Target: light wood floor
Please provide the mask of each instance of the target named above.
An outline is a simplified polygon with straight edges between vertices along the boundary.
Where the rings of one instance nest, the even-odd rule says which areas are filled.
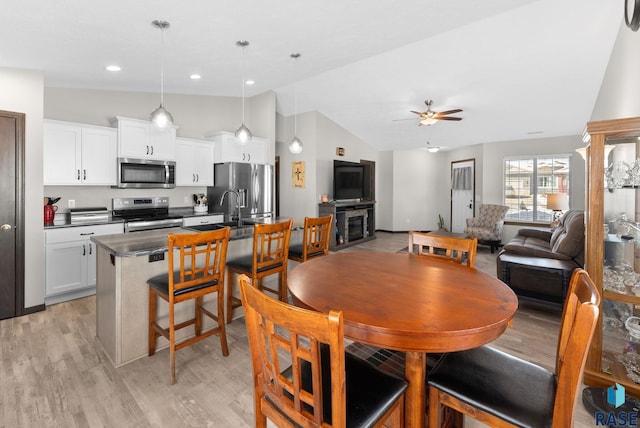
[[[95,336],[95,296],[49,306],[45,311],[18,318],[0,321],[0,427],[149,427],[253,427],[253,405],[250,361],[246,333],[242,320],[235,320],[227,329],[230,352],[228,357],[221,356],[219,338],[215,336],[177,352],[177,384],[170,386],[168,350],[158,351],[155,356],[141,359],[117,369],[110,364]],[[553,370],[560,313],[522,303],[512,327],[493,344],[506,351]],[[372,251],[395,252],[407,246],[407,235],[402,233],[379,233],[377,239],[342,251]],[[495,275],[495,254],[490,254],[488,247],[479,247],[476,268]],[[579,401],[576,412],[576,427],[594,427],[594,421]],[[479,426],[474,422],[469,422],[468,427]]]

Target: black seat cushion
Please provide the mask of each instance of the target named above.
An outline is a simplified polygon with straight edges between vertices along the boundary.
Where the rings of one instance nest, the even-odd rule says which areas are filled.
[[[226,266],[234,268],[242,271],[251,273],[253,264],[253,254],[248,256],[242,257],[227,261]],[[262,272],[283,266],[281,262],[279,262],[271,265],[265,266],[257,270],[257,272]]]
[[[147,283],[152,287],[163,293],[168,295],[169,282],[169,278],[167,273],[163,273],[155,276],[147,280]],[[218,284],[218,279],[190,287],[180,289],[175,291],[173,295],[177,296],[194,291],[212,286]],[[180,283],[180,271],[173,272],[173,277],[174,283]]]
[[[555,374],[543,368],[487,346],[470,350],[446,354],[428,376],[428,383],[470,405],[494,415],[517,426],[528,427],[551,427],[557,382]]]
[[[374,425],[392,406],[407,388],[407,381],[384,372],[367,362],[349,353],[345,353],[346,391],[346,427],[369,427]],[[332,424],[330,354],[328,345],[322,345],[321,352],[323,400],[323,419],[327,424]],[[304,360],[301,365],[302,371],[302,388],[308,391],[312,391],[311,378],[311,366]],[[292,371],[290,367],[282,373],[288,378],[292,379]]]
[[[303,247],[300,243],[300,245],[293,245],[289,247],[289,255],[299,258],[303,258]],[[316,251],[308,252],[307,254],[307,258],[316,257],[314,256],[324,255],[324,251],[322,250],[318,250]]]

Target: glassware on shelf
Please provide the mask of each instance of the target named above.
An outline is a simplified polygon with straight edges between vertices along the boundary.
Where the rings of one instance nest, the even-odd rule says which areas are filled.
[[[640,158],[636,158],[634,162],[629,165],[628,176],[629,174],[629,181],[628,185],[635,186],[633,187],[640,186]]]
[[[616,189],[621,188],[626,185],[630,185],[631,179],[630,180],[631,174],[630,173],[631,167],[626,163],[622,161],[617,161],[617,162],[610,164],[608,168],[605,171],[606,186],[610,189]]]

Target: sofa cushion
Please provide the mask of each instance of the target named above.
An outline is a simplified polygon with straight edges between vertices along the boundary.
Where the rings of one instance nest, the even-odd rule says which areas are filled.
[[[504,246],[504,250],[514,254],[530,257],[534,257],[549,258],[561,260],[569,260],[572,258],[562,253],[555,253],[550,246],[549,242],[539,238],[528,236],[517,235]]]
[[[571,258],[577,257],[584,251],[584,236],[585,232],[584,221],[584,212],[580,210],[569,210],[561,219],[559,228],[565,229],[556,236],[555,232],[550,243],[554,253],[563,254]]]

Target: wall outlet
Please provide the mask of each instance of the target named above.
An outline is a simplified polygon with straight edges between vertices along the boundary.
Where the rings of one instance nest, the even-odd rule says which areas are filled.
[[[183,203],[187,204],[191,203],[189,202],[191,201],[189,196],[184,196]]]
[[[75,200],[68,200],[68,208],[75,208]]]

